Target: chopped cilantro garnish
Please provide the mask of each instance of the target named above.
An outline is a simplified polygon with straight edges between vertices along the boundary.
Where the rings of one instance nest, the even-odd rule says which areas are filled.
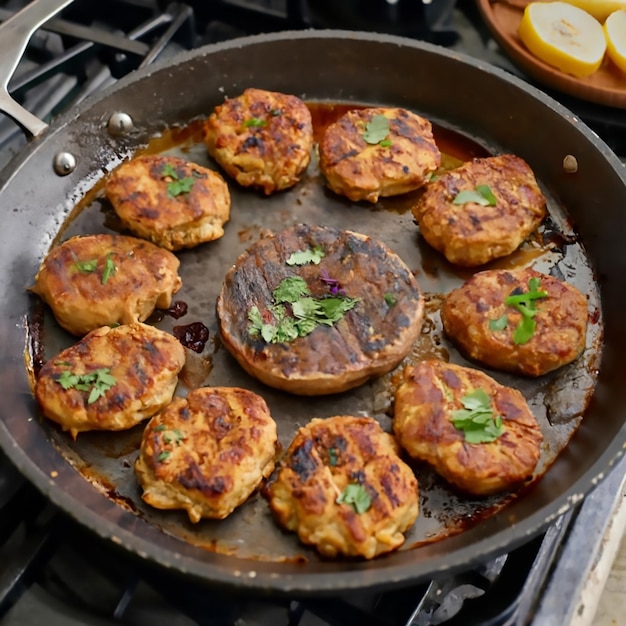
[[[358,300],[344,296],[334,296],[315,298],[311,296],[305,280],[298,276],[293,276],[282,280],[273,292],[273,302],[268,308],[269,320],[265,321],[257,306],[253,306],[248,312],[248,319],[250,323],[248,330],[249,334],[254,337],[259,336],[268,343],[283,343],[308,335],[319,325],[331,326],[342,318],[344,314],[355,306]],[[291,305],[291,312],[293,316],[289,315],[285,303]]]
[[[484,206],[496,206],[497,200],[491,189],[488,185],[477,185],[475,189],[471,190],[463,190],[458,193],[453,200],[453,204],[460,205],[467,203],[475,203]]]
[[[117,269],[115,264],[111,257],[113,255],[108,254],[105,261],[105,265],[102,276],[101,281],[102,285],[106,284],[110,277],[116,273]]]
[[[75,265],[76,269],[82,273],[90,273],[94,272],[97,268],[97,259],[92,259],[84,261],[76,261],[74,265]]]
[[[172,452],[165,450],[158,455],[157,460],[159,462],[163,462],[168,459]]]
[[[267,123],[265,120],[258,118],[251,118],[244,121],[243,124],[246,127],[263,127],[267,125]]]
[[[61,373],[57,381],[65,390],[74,389],[81,391],[89,392],[87,403],[92,404],[106,393],[112,387],[116,384],[116,380],[110,373],[110,368],[101,368],[87,374],[78,375],[66,370]]]
[[[536,327],[536,323],[534,317],[537,311],[536,304],[536,300],[548,297],[548,293],[544,290],[540,290],[540,278],[534,277],[529,280],[528,287],[528,292],[519,291],[515,291],[505,299],[505,305],[514,307],[521,313],[522,317],[520,322],[516,328],[513,337],[514,344],[520,345],[528,342],[534,334]]]
[[[385,293],[384,296],[385,303],[391,308],[392,307],[397,303],[397,299],[390,293]]]
[[[198,175],[193,171],[194,176],[185,177],[181,179],[177,171],[171,163],[167,163],[162,167],[161,174],[162,178],[171,178],[172,180],[167,183],[167,191],[169,196],[173,198],[179,195],[190,192]]]
[[[391,144],[391,140],[387,139],[390,130],[389,119],[381,114],[373,116],[371,120],[366,124],[366,128],[361,137],[369,144],[373,145],[378,144],[385,147],[389,147]]]
[[[371,506],[372,499],[365,487],[359,484],[348,484],[342,493],[336,498],[336,503],[352,505],[355,512],[359,514],[365,513]]]
[[[291,266],[295,265],[300,266],[311,263],[312,264],[318,265],[325,254],[322,248],[317,246],[312,249],[304,250],[292,253],[286,261],[286,264]]]
[[[501,415],[494,416],[489,395],[483,389],[477,389],[460,399],[464,408],[452,411],[451,420],[456,429],[463,430],[466,441],[471,444],[476,444],[492,442],[499,438],[504,432]]]
[[[500,331],[506,329],[508,326],[508,319],[506,314],[496,319],[489,320],[489,329],[496,331]]]

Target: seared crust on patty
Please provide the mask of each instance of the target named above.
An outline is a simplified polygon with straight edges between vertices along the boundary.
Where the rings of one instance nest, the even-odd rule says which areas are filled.
[[[368,108],[349,111],[326,129],[320,144],[320,169],[326,178],[328,185],[335,193],[346,196],[353,201],[365,200],[374,203],[381,197],[403,194],[421,187],[428,179],[430,174],[439,167],[441,156],[433,136],[431,122],[407,110],[399,108]],[[373,119],[382,116],[387,119],[388,134],[376,143],[369,143],[365,139],[367,126]]]
[[[528,268],[517,270],[491,270],[477,273],[461,287],[448,294],[441,311],[443,326],[449,337],[467,356],[493,368],[531,376],[540,376],[571,362],[579,356],[585,347],[588,314],[587,299],[576,287],[552,277]],[[536,311],[532,317],[535,324],[534,332],[526,342],[515,343],[516,331],[523,320],[523,314],[514,306],[504,304],[507,296],[523,294],[529,292],[529,281],[534,278],[539,280],[539,290],[547,292],[547,297],[533,300]]]
[[[228,221],[230,213],[230,195],[227,184],[217,172],[177,157],[153,155],[145,155],[133,159],[123,164],[112,173],[105,185],[105,193],[124,227],[136,235],[169,250],[176,250],[193,247],[199,244],[220,238],[224,234],[223,225]]]
[[[217,106],[205,123],[204,138],[209,153],[226,172],[244,187],[254,187],[262,189],[266,195],[291,187],[297,183],[308,166],[313,142],[312,117],[306,105],[296,96],[251,88],[238,97],[228,99],[221,105]]]
[[[546,201],[528,164],[516,155],[506,154],[498,156],[476,159],[444,174],[428,184],[424,192],[412,209],[421,233],[429,244],[444,255],[449,262],[457,265],[471,267],[481,265],[515,251],[521,244],[538,226],[546,215]],[[495,198],[495,205],[483,205],[471,200],[461,204],[454,204],[459,192],[474,192],[482,186],[487,186]],[[481,203],[487,200],[480,192]]]
[[[177,398],[161,413],[154,416],[145,429],[135,470],[143,491],[143,500],[158,509],[185,509],[193,524],[204,518],[223,519],[244,502],[273,470],[277,441],[276,425],[264,400],[259,396],[246,389],[220,387],[195,389],[189,393],[186,399]]]
[[[45,417],[57,422],[75,438],[79,432],[94,430],[108,430],[115,431],[128,429],[155,414],[170,402],[176,387],[179,373],[185,363],[185,348],[171,335],[146,324],[134,323],[113,328],[105,327],[92,331],[77,343],[46,362],[40,371],[35,388],[35,395]]]
[[[373,418],[338,416],[325,419],[315,419],[299,430],[282,460],[276,477],[263,492],[277,521],[288,530],[297,532],[301,541],[314,546],[323,556],[332,557],[341,554],[369,559],[398,548],[404,541],[403,533],[411,527],[418,515],[418,484],[410,468],[400,459],[398,446],[392,436],[385,432]],[[362,509],[348,502],[338,503],[347,488],[357,493]]]
[[[396,392],[393,427],[400,444],[412,457],[429,463],[448,481],[463,490],[476,495],[487,495],[514,488],[531,477],[540,456],[540,447],[543,437],[539,426],[520,391],[501,385],[481,371],[433,360],[421,362],[405,371],[405,380]],[[488,395],[493,418],[501,416],[503,430],[501,435],[493,441],[482,443],[468,443],[464,431],[456,428],[451,420],[454,412],[464,408],[463,399],[477,390],[481,390]]]
[[[126,324],[147,319],[155,308],[168,308],[171,304],[173,294],[180,289],[182,282],[178,274],[179,261],[173,254],[150,243],[133,237],[101,234],[73,237],[50,251],[42,263],[31,291],[41,297],[51,308],[60,325],[74,335],[83,335],[96,328],[117,324]]]
[[[257,242],[241,255],[225,278],[217,303],[218,321],[223,344],[246,371],[268,385],[297,394],[316,395],[339,392],[358,386],[370,378],[390,371],[406,356],[420,332],[424,306],[416,280],[402,260],[381,242],[358,233],[319,226],[297,225]],[[302,278],[312,298],[342,300],[344,296],[356,300],[353,307],[332,323],[313,323],[311,333],[287,339],[280,336],[270,337],[253,322],[253,311],[257,312],[259,321],[272,328],[278,327],[281,314],[277,312],[274,291],[288,278]],[[322,254],[319,264],[289,265],[288,261],[293,253],[312,251],[318,248]],[[295,321],[292,304],[281,304],[282,309],[289,322]]]

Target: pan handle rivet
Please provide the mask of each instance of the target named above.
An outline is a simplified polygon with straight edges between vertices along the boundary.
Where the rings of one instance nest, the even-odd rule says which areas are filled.
[[[563,162],[563,169],[565,173],[572,174],[577,172],[578,168],[578,163],[576,157],[570,154],[569,154],[564,157]]]
[[[77,164],[75,157],[71,153],[67,152],[61,152],[56,154],[53,160],[53,167],[55,172],[60,176],[64,176],[70,174],[75,168]]]
[[[108,131],[113,136],[121,136],[130,132],[133,128],[134,124],[132,118],[127,114],[123,112],[116,112],[109,117],[108,126]]]

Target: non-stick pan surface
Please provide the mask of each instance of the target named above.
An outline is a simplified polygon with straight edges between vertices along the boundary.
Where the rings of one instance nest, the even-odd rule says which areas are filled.
[[[569,112],[536,90],[491,67],[428,45],[386,36],[320,31],[253,37],[201,49],[162,66],[139,72],[57,122],[4,172],[0,197],[4,217],[0,240],[0,333],[2,348],[0,444],[20,470],[54,502],[88,528],[137,555],[208,582],[282,592],[340,592],[348,589],[406,584],[475,562],[523,543],[583,497],[610,469],[625,446],[626,367],[621,356],[626,350],[623,235],[626,231],[626,180],[621,163],[600,140]],[[409,108],[475,141],[481,151],[513,152],[529,162],[549,197],[552,217],[539,254],[526,250],[512,263],[529,263],[575,282],[589,295],[592,322],[586,352],[578,367],[535,382],[495,374],[524,392],[539,415],[547,442],[541,469],[545,474],[517,497],[478,502],[454,494],[422,468],[422,515],[402,551],[373,561],[324,561],[274,526],[258,494],[229,520],[191,526],[179,512],[156,512],[141,504],[131,469],[141,432],[80,434],[77,443],[40,418],[29,387],[37,360],[72,342],[26,290],[51,244],[76,232],[107,232],[107,206],[97,195],[98,183],[109,171],[164,129],[206,116],[227,95],[233,96],[250,86],[292,93],[312,102],[395,105]],[[232,217],[223,240],[181,254],[184,286],[180,296],[191,308],[183,320],[155,320],[163,329],[200,320],[209,326],[211,340],[203,356],[192,355],[184,384],[238,384],[261,393],[276,412],[284,445],[297,426],[312,417],[352,412],[373,414],[389,427],[391,376],[348,394],[311,400],[288,397],[260,385],[242,373],[218,343],[212,308],[226,264],[267,229],[275,230],[296,222],[326,223],[379,236],[395,249],[415,272],[432,306],[427,332],[415,352],[463,362],[437,328],[436,298],[464,278],[427,251],[402,201],[373,207],[346,203],[326,191],[313,165],[301,186],[270,199],[233,187]],[[106,122],[116,110],[132,116],[136,129],[122,138],[109,135]],[[53,174],[53,157],[64,150],[77,156],[77,169],[65,178]],[[178,135],[189,158],[208,163],[207,155],[183,131]],[[577,158],[577,173],[564,172],[563,159],[567,154]],[[597,384],[582,423],[579,414],[597,377]],[[579,422],[580,427],[554,461]]]

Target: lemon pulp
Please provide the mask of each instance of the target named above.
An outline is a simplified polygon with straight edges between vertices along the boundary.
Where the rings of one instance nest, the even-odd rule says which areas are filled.
[[[518,34],[523,43],[536,57],[566,73],[579,77],[585,77],[596,71],[602,62],[606,49],[606,41],[603,29],[599,22],[584,10],[565,2],[532,2],[526,6],[518,31]]]
[[[626,0],[565,0],[566,2],[584,10],[602,23],[603,23],[610,14],[621,9],[626,9]]]

